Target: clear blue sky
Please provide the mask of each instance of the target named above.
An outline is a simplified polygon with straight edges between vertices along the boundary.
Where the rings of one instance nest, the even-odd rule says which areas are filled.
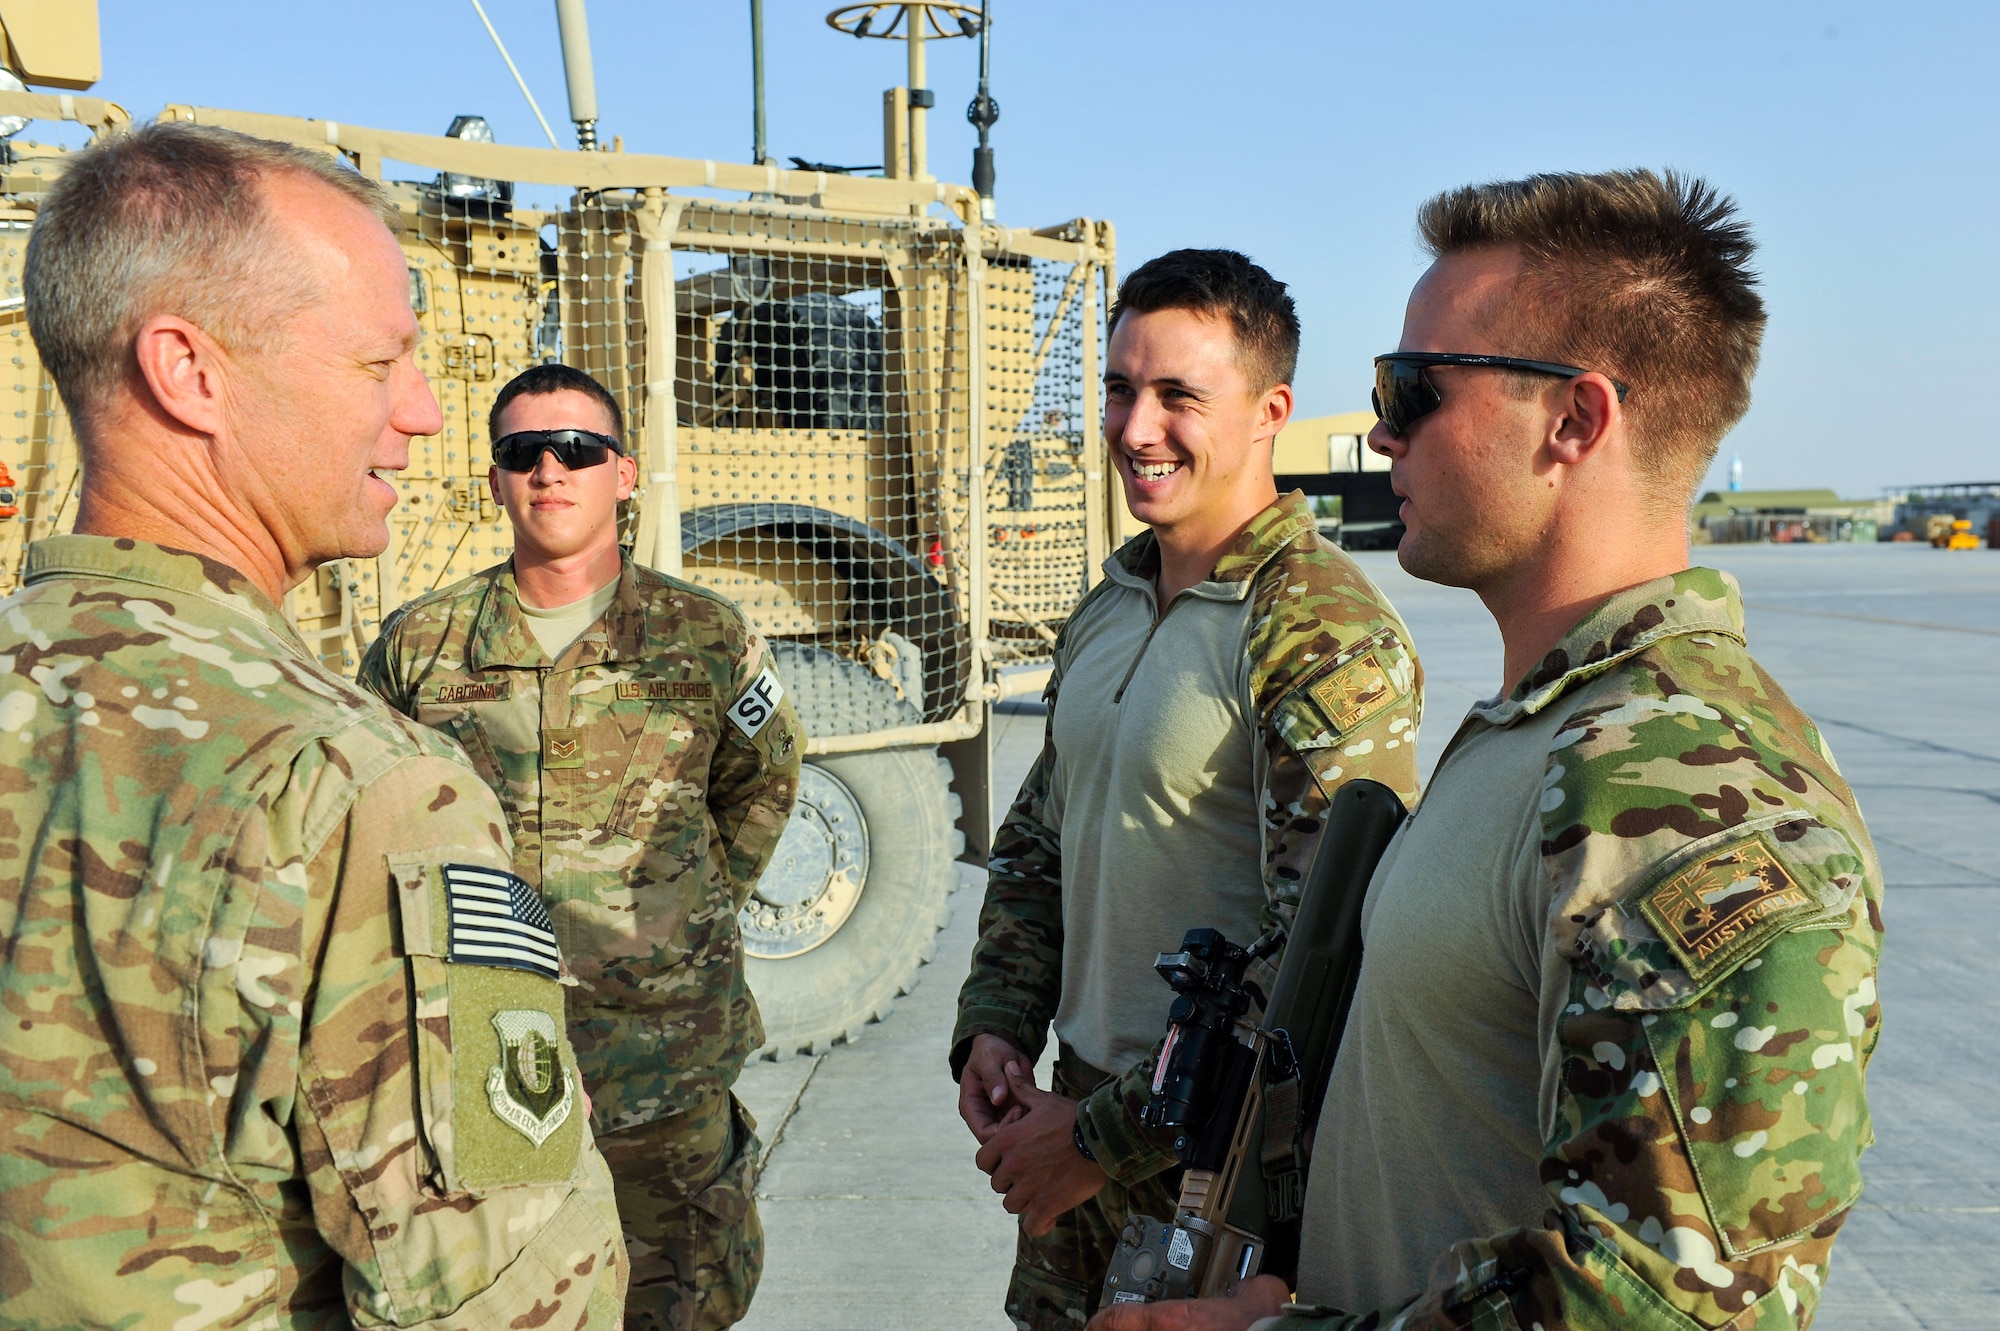
[[[1044,225],[1082,214],[1116,222],[1122,267],[1189,243],[1240,247],[1294,287],[1305,328],[1298,405],[1307,416],[1365,407],[1371,354],[1394,346],[1408,289],[1422,267],[1411,220],[1420,200],[1455,183],[1548,170],[1668,165],[1705,176],[1740,202],[1757,233],[1771,319],[1753,410],[1724,446],[1712,482],[1739,452],[1747,487],[1826,485],[1863,497],[1895,484],[2000,479],[2000,432],[1991,409],[2000,354],[2000,96],[2000,5],[1907,3],[1405,4],[1101,0],[993,0],[1000,214],[1011,225]],[[172,100],[440,133],[455,112],[486,114],[504,142],[545,142],[467,0],[180,0],[101,0],[106,74],[98,90],[144,117]],[[603,126],[636,151],[748,160],[751,124],[747,0],[590,0]],[[830,0],[766,0],[772,152],[848,164],[880,161],[880,90],[903,81],[902,43],[843,38],[822,23]],[[486,0],[486,6],[559,134],[567,117],[552,0]],[[976,79],[976,44],[960,39],[931,47],[933,171],[968,180],[972,133],[962,116]]]

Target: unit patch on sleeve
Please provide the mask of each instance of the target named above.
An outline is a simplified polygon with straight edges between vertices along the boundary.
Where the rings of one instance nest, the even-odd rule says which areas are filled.
[[[784,690],[776,675],[766,666],[727,711],[729,719],[747,739],[754,739],[775,713],[778,704],[784,696]]]
[[[492,1022],[499,1037],[500,1055],[498,1064],[489,1067],[486,1082],[489,1104],[501,1120],[524,1135],[538,1148],[567,1120],[575,1100],[570,1071],[562,1066],[560,1035],[553,1015],[537,1009],[505,1009],[493,1013]]]
[[[449,962],[528,970],[552,980],[560,979],[560,955],[549,914],[538,892],[524,880],[506,871],[452,862],[442,867],[450,917]]]
[[[1392,705],[1401,695],[1373,651],[1360,654],[1308,689],[1312,697],[1340,733],[1349,733]]]
[[[642,679],[621,681],[616,686],[616,697],[620,700],[708,700],[713,698],[714,686],[709,680],[694,680]]]
[[[1803,915],[1818,913],[1824,908],[1796,879],[1761,835],[1698,858],[1645,894],[1639,911],[1699,984],[1743,955],[1761,947],[1764,937]]]

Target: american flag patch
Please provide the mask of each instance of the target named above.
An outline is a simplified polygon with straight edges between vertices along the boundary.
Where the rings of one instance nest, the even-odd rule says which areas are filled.
[[[478,866],[453,863],[441,866],[450,909],[450,962],[517,968],[555,979],[560,978],[559,953],[551,919],[543,900],[530,884],[512,873]]]

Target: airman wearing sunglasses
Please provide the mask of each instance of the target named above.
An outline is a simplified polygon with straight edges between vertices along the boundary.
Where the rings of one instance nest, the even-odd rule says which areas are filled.
[[[1638,171],[1545,177],[1453,190],[1424,205],[1419,226],[1436,260],[1411,295],[1400,350],[1378,358],[1376,450],[1388,456],[1407,528],[1398,557],[1415,575],[1479,593],[1505,644],[1502,690],[1471,709],[1369,886],[1362,974],[1315,1136],[1296,1307],[1268,1327],[1779,1328],[1809,1323],[1827,1274],[1830,1249],[1860,1190],[1859,1155],[1872,1139],[1863,1076],[1877,1039],[1881,871],[1861,817],[1819,731],[1747,652],[1740,590],[1728,574],[1688,565],[1687,506],[1723,435],[1746,411],[1766,315],[1747,264],[1753,244],[1733,205],[1698,180]],[[1273,1280],[1231,1302],[1103,1317],[1103,1328],[1245,1327],[1273,1295]]]
[[[502,389],[493,405],[491,490],[514,528],[511,560],[412,603],[393,615],[362,664],[360,681],[396,708],[457,738],[506,807],[514,835],[515,869],[545,896],[570,971],[569,1030],[593,1105],[599,1145],[611,1169],[632,1263],[628,1328],[726,1327],[744,1315],[762,1269],[762,1232],[749,1186],[757,1139],[730,1086],[764,1034],[746,981],[736,914],[774,850],[794,801],[802,732],[759,639],[732,603],[632,562],[617,545],[617,505],[636,483],[616,400],[590,376],[558,364],[529,369]]]

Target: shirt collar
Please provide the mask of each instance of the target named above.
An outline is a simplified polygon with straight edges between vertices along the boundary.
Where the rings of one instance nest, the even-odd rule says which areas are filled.
[[[1583,617],[1506,698],[1489,700],[1473,706],[1470,714],[1497,726],[1506,726],[1538,712],[1564,693],[1666,638],[1697,633],[1716,633],[1744,643],[1745,633],[1740,587],[1730,574],[1713,569],[1694,567],[1615,593]]]
[[[283,611],[244,574],[207,556],[130,538],[89,535],[60,535],[34,542],[28,549],[24,581],[30,583],[61,576],[96,577],[136,583],[183,595],[193,595],[274,630],[303,657],[311,654]]]
[[[520,608],[518,588],[511,561],[489,571],[489,588],[468,636],[467,668],[475,671],[498,667],[553,666],[530,629]],[[564,654],[565,669],[614,661],[637,661],[645,659],[648,640],[645,603],[637,585],[636,566],[628,555],[623,555],[617,593],[604,615],[584,632]]]
[[[1296,490],[1283,495],[1252,518],[1218,560],[1209,577],[1189,590],[1191,594],[1214,600],[1243,600],[1248,594],[1255,577],[1268,562],[1304,533],[1315,531],[1317,524],[1305,495]],[[1108,579],[1136,590],[1152,591],[1158,571],[1158,552],[1156,535],[1149,529],[1134,537],[1106,560],[1102,568]]]

